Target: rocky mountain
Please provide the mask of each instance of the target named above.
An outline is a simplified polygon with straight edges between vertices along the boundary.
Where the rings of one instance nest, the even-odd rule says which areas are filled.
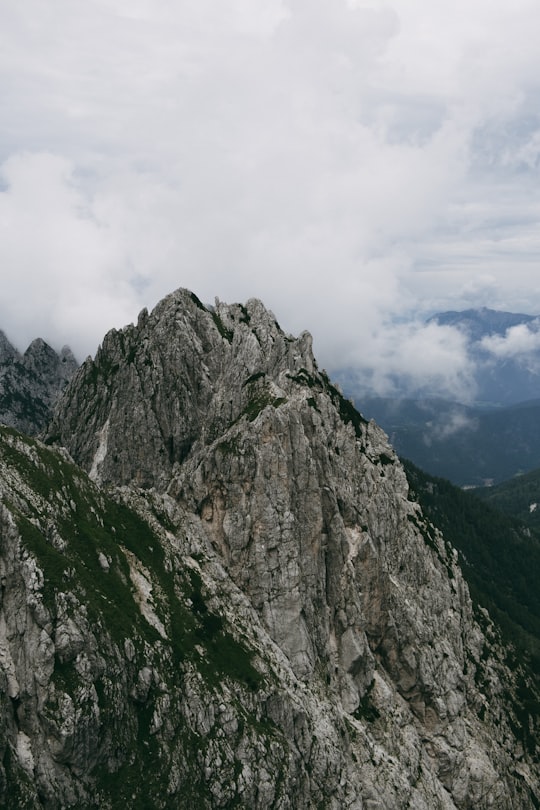
[[[260,302],[206,307],[188,291],[179,290],[139,317],[138,325],[107,334],[95,358],[82,365],[60,398],[44,444],[5,428],[0,431],[0,569],[2,586],[0,612],[0,804],[15,808],[242,808],[292,810],[341,810],[538,808],[539,788],[537,686],[484,610],[473,604],[454,549],[421,510],[399,461],[379,427],[364,420],[315,363],[309,334],[287,336]]]
[[[0,422],[31,435],[37,434],[47,426],[52,414],[52,409],[60,393],[74,373],[78,365],[71,351],[66,345],[58,354],[42,339],[33,340],[22,356],[10,343],[4,333],[0,330]]]

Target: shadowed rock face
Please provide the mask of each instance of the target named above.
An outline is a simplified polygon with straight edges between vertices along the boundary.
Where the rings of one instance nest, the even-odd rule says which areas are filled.
[[[47,441],[64,445],[89,478],[54,451],[7,434],[3,446],[5,567],[10,585],[4,593],[5,630],[0,642],[7,694],[5,747],[48,796],[58,789],[68,805],[97,794],[103,807],[115,806],[93,767],[113,775],[153,751],[153,806],[284,808],[533,808],[538,769],[519,737],[512,701],[518,678],[504,663],[506,654],[487,615],[479,627],[455,554],[411,500],[404,471],[380,429],[362,418],[316,366],[307,332],[297,339],[285,334],[259,301],[206,308],[190,292],[179,289],[133,326],[107,335],[95,359],[82,365],[58,404]],[[71,579],[61,572],[56,587],[40,585],[39,544],[34,529],[67,558]],[[58,485],[44,506],[30,471],[24,481],[16,452],[37,468],[57,469]],[[117,627],[110,609],[113,577],[130,621]],[[84,525],[83,550],[94,549],[82,569],[77,566],[75,541]],[[24,633],[15,619],[24,603],[33,604]],[[148,540],[138,542],[134,511],[147,525]],[[68,720],[59,716],[59,706],[71,706]],[[142,801],[144,787],[129,786]],[[39,678],[29,674],[39,658]],[[20,517],[30,512],[33,530]],[[11,702],[24,699],[24,712]]]
[[[31,435],[37,434],[47,426],[52,414],[52,408],[62,390],[73,375],[78,365],[69,347],[64,347],[59,354],[41,339],[34,340],[22,356],[10,343],[0,330],[0,422]]]

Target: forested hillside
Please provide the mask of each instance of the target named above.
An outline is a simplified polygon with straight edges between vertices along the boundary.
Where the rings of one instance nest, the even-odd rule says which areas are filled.
[[[483,500],[503,512],[522,521],[530,526],[540,529],[540,470],[533,470],[530,472],[513,478],[491,487],[478,488],[474,493]]]
[[[540,568],[540,537],[536,531],[517,519],[501,512],[478,498],[474,493],[462,490],[444,479],[428,475],[409,461],[402,461],[411,486],[423,509],[433,524],[443,532],[446,539],[459,551],[461,568],[468,582],[473,598],[497,620],[508,638],[514,641],[532,660],[536,672],[540,675],[540,589],[537,584]]]

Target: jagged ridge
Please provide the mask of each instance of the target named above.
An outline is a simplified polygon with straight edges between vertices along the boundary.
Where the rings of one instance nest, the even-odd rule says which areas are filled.
[[[518,723],[509,702],[517,681],[504,662],[506,651],[486,613],[478,624],[455,554],[411,499],[405,474],[383,433],[372,423],[366,423],[314,363],[309,334],[286,336],[260,301],[206,308],[190,292],[180,290],[140,317],[138,325],[107,335],[95,360],[84,363],[58,405],[47,441],[62,443],[96,483],[75,474],[87,500],[92,496],[97,523],[87,537],[106,558],[92,570],[98,594],[100,578],[124,571],[126,601],[140,599],[133,620],[112,640],[106,617],[95,625],[96,646],[107,651],[96,666],[88,664],[85,650],[70,642],[64,659],[78,675],[83,692],[65,682],[52,693],[74,710],[61,755],[50,749],[47,772],[30,767],[23,751],[39,749],[45,723],[39,711],[5,705],[12,726],[25,735],[19,749],[10,735],[4,742],[53,808],[100,797],[101,806],[114,806],[114,791],[99,783],[95,768],[98,761],[110,778],[130,776],[134,799],[143,803],[146,788],[135,777],[140,759],[132,736],[150,745],[157,776],[152,786],[153,807],[177,806],[275,808],[497,808],[535,807],[536,766],[512,729]],[[43,617],[30,639],[46,633],[49,656],[55,656],[65,594],[77,593],[76,583],[58,579],[48,598],[38,575],[27,576],[20,560],[36,557],[16,520],[24,505],[8,503],[10,454],[4,456],[10,545],[7,556],[19,572],[19,602],[31,594]],[[104,484],[115,501],[128,501],[152,530],[152,539],[136,544],[123,538],[105,503]],[[53,544],[59,518],[34,497],[30,471],[24,500],[44,543]],[[25,706],[44,705],[53,688],[49,663],[38,683],[28,687]],[[38,653],[15,631],[10,610],[3,644],[28,661]],[[87,619],[81,604],[71,613],[71,635],[87,638]],[[84,727],[95,729],[93,757],[72,742]],[[225,666],[214,659],[220,638],[233,653]],[[61,515],[68,514],[69,489],[55,490]],[[81,556],[65,527],[57,531],[76,557]],[[57,454],[36,444],[29,453],[39,468],[42,453]],[[124,721],[108,719],[113,693]],[[210,634],[196,644],[185,627]],[[168,663],[176,647],[182,653],[173,673]],[[157,561],[147,556],[149,543],[160,548]],[[47,721],[58,728],[58,711]]]
[[[0,422],[32,435],[38,434],[46,427],[52,416],[52,409],[60,393],[74,373],[78,364],[70,349],[66,345],[58,354],[46,342],[39,338],[33,341],[22,356],[10,343],[2,331],[0,331]]]

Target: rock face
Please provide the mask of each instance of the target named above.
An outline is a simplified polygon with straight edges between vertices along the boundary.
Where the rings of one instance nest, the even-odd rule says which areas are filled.
[[[0,330],[0,422],[34,436],[45,428],[51,418],[52,408],[60,393],[74,373],[78,365],[69,347],[64,347],[58,355],[42,338],[34,340],[22,356],[10,343]]]
[[[188,291],[178,290],[124,331],[108,333],[96,357],[82,365],[59,402],[46,441],[64,446],[81,468],[74,466],[67,454],[4,430],[0,445],[2,603],[0,617],[0,675],[3,679],[0,799],[17,794],[20,807],[219,807],[360,809],[538,808],[538,762],[533,758],[537,718],[517,697],[532,686],[524,672],[506,665],[508,654],[486,612],[475,612],[454,551],[428,522],[410,495],[404,471],[380,429],[364,420],[316,366],[308,333],[288,337],[259,301],[207,308]]]

